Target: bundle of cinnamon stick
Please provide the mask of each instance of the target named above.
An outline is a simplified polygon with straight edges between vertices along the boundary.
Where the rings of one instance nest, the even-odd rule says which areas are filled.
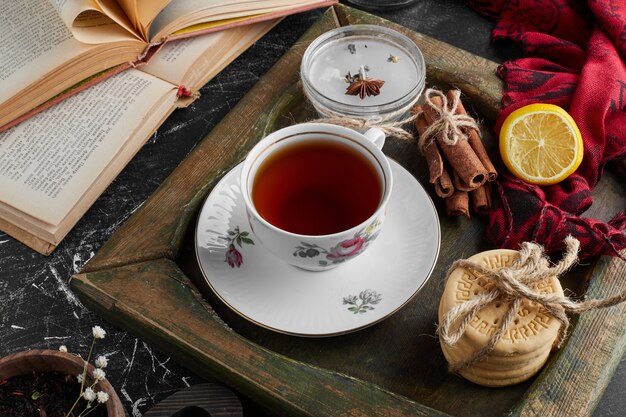
[[[425,93],[426,101],[424,105],[416,105],[411,111],[417,116],[414,123],[420,137],[418,142],[421,150],[426,159],[429,171],[429,181],[434,185],[436,194],[445,199],[448,216],[461,216],[470,217],[469,202],[471,200],[474,211],[479,214],[487,214],[491,207],[491,182],[497,178],[497,173],[485,150],[477,124],[467,113],[460,99],[460,90],[451,90],[446,93],[429,88]]]

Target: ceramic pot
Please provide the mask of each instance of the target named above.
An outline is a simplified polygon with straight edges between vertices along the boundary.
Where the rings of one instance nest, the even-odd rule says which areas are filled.
[[[62,352],[54,350],[32,350],[20,352],[4,357],[0,359],[0,380],[7,379],[16,376],[28,374],[33,371],[42,372],[47,372],[56,371],[64,374],[75,375],[82,373],[84,365],[84,360],[74,354]],[[105,392],[109,395],[109,399],[105,404],[107,412],[109,417],[125,417],[124,409],[122,404],[111,384],[106,379],[96,384],[96,390]],[[95,369],[92,365],[89,365],[87,370],[88,378],[93,380],[93,373]]]

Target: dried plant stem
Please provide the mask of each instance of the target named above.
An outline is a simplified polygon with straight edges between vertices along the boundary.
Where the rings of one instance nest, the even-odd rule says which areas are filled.
[[[80,392],[78,397],[68,412],[67,411],[66,417],[70,417],[73,416],[73,411],[83,394],[86,380],[88,364],[92,354],[96,339],[97,338],[93,337],[87,359],[84,362]],[[81,414],[82,416],[82,411]]]
[[[91,407],[87,413],[84,413],[84,409],[78,417],[84,417],[86,416],[95,410],[100,404],[101,403],[97,403],[94,407]],[[93,403],[90,400],[89,404]]]

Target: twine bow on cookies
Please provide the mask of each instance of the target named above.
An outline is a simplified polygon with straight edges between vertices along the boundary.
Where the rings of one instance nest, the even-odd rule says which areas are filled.
[[[435,89],[429,88],[424,92],[425,102],[438,116],[435,120],[420,137],[418,144],[421,150],[436,140],[438,135],[440,135],[440,140],[446,144],[451,145],[456,145],[459,140],[466,140],[469,138],[463,129],[474,129],[480,131],[476,122],[471,116],[464,114],[458,114],[457,109],[460,102],[460,90],[454,90],[454,99],[450,103],[444,93]],[[441,98],[442,104],[440,107],[433,104],[432,99],[433,95]]]
[[[551,268],[541,245],[525,241],[519,253],[519,258],[511,266],[495,270],[491,270],[479,264],[466,260],[458,260],[453,263],[448,272],[446,280],[456,268],[462,268],[478,276],[484,277],[492,286],[489,290],[453,307],[444,317],[437,330],[442,342],[449,346],[456,344],[462,336],[473,317],[481,310],[497,300],[510,303],[502,321],[485,346],[463,360],[449,365],[450,372],[456,372],[474,363],[487,356],[506,333],[525,299],[538,303],[545,309],[547,313],[557,319],[562,324],[554,344],[559,348],[565,337],[569,322],[566,313],[577,314],[593,309],[611,306],[626,300],[626,290],[615,296],[605,299],[577,302],[567,297],[553,294],[539,294],[533,290],[532,285],[553,276],[558,276],[564,273],[578,261],[579,241],[569,235],[565,240],[566,249],[563,259]],[[456,330],[452,330],[455,323],[459,323]]]

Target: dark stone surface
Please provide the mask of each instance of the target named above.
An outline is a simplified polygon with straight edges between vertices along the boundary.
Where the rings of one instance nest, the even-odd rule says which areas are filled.
[[[108,376],[132,417],[139,417],[156,402],[178,389],[203,381],[190,371],[180,366],[141,340],[106,323],[84,307],[69,289],[68,280],[145,200],[194,147],[319,16],[321,10],[287,18],[201,90],[202,97],[189,107],[175,112],[152,137],[132,161],[87,213],[51,256],[43,257],[0,232],[0,356],[27,349],[40,348],[56,348],[63,343],[72,351],[86,355],[91,341],[91,327],[97,324],[107,329],[107,337],[96,345],[95,352],[109,357]],[[519,54],[511,45],[493,46],[489,41],[491,23],[467,8],[458,0],[421,0],[408,9],[376,13],[386,18],[495,61],[501,61]],[[623,416],[626,409],[626,364],[623,360],[594,415],[598,417]],[[257,415],[257,411],[247,403],[247,415]]]

